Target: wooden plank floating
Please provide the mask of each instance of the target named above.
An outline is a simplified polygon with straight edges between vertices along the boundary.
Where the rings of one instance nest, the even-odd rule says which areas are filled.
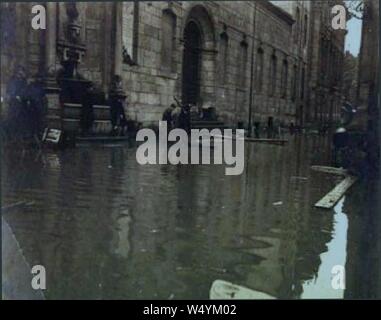
[[[288,143],[288,140],[284,139],[267,139],[244,137],[240,137],[239,140],[243,140],[246,142],[268,143],[271,144],[280,144],[282,145]],[[213,137],[224,139],[229,139],[236,140],[237,138],[236,136],[220,135],[216,135]]]
[[[320,208],[326,209],[330,209],[336,205],[337,203],[343,196],[346,192],[357,180],[357,178],[353,176],[345,176],[347,177],[343,180],[337,185],[331,191],[315,204],[315,207]]]
[[[315,171],[331,174],[346,176],[348,172],[345,169],[341,168],[332,167],[326,166],[311,166],[311,169]]]
[[[262,292],[246,288],[223,280],[215,280],[212,285],[209,296],[211,300],[228,300],[232,299],[245,300],[256,300],[271,299],[275,299],[274,297]]]
[[[24,201],[20,201],[18,202],[7,206],[1,207],[2,212],[5,212],[12,209],[16,209],[20,207],[26,206],[30,206],[34,204],[34,201],[28,201],[30,202]]]

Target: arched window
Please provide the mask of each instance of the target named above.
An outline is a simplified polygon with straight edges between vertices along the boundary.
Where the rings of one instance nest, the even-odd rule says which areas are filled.
[[[297,65],[294,65],[293,70],[293,74],[292,89],[292,93],[291,97],[294,102],[296,98],[297,89],[298,79],[298,69]]]
[[[244,39],[240,44],[238,57],[237,80],[238,78],[237,85],[243,89],[245,89],[246,81],[246,73],[248,54],[248,45],[247,43]]]
[[[307,45],[308,35],[308,23],[309,23],[307,14],[306,13],[304,20],[304,24],[303,39],[303,43],[305,47]]]
[[[286,98],[287,96],[287,92],[288,74],[288,63],[286,59],[284,60],[283,61],[282,67],[281,84],[281,94],[283,98]]]
[[[262,92],[263,84],[263,72],[264,56],[264,52],[260,47],[257,52],[256,74],[256,78],[255,76],[256,82],[256,88],[258,93],[260,93]]]
[[[175,72],[175,61],[174,57],[176,33],[176,16],[171,10],[165,9],[167,10],[163,10],[162,19],[162,24],[161,59],[161,66],[163,70],[168,71]]]
[[[300,19],[301,19],[300,15],[300,11],[299,7],[297,7],[296,12],[296,21],[294,25],[294,42],[297,43],[299,42],[299,35],[300,29],[299,31],[300,25]]]
[[[139,20],[139,2],[135,0],[136,1],[123,2],[123,27],[122,31],[123,43],[123,58],[126,63],[130,63],[132,62],[137,63],[138,56],[138,52]]]
[[[305,94],[305,67],[303,67],[302,70],[301,80],[300,85],[301,86],[300,89],[300,97],[303,101]]]
[[[270,91],[269,92],[272,97],[274,95],[276,91],[277,79],[277,58],[274,53],[271,57],[270,62],[270,73],[269,71],[270,77],[270,82],[269,87]]]
[[[225,84],[227,79],[228,57],[228,48],[229,42],[228,35],[224,31],[220,36],[220,65],[219,69],[220,73],[220,80],[222,84]]]

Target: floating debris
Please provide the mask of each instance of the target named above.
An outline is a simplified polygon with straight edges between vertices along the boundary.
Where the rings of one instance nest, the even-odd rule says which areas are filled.
[[[332,174],[339,175],[343,175],[343,176],[347,175],[348,171],[342,168],[331,167],[325,166],[311,166],[311,169],[315,171]]]
[[[212,285],[210,291],[210,299],[215,300],[225,300],[229,299],[248,300],[255,300],[272,299],[276,299],[274,297],[262,292],[246,288],[223,280],[215,280]]]
[[[294,180],[299,180],[306,181],[309,179],[306,177],[297,176],[293,176],[289,179]]]
[[[346,192],[357,180],[357,178],[353,176],[348,176],[337,185],[327,194],[320,200],[315,204],[315,207],[320,208],[326,209],[330,209],[335,206],[338,201],[343,197]]]

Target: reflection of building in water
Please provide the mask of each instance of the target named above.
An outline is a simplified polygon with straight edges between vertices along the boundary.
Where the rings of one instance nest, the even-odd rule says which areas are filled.
[[[346,198],[345,207],[346,211],[351,212],[349,218],[347,256],[346,273],[346,285],[345,298],[352,299],[381,299],[381,242],[380,223],[381,219],[379,182],[376,181],[369,184],[364,182],[355,186]]]
[[[123,149],[112,150],[110,154],[83,149],[79,152],[71,149],[64,153],[43,154],[36,163],[35,154],[30,155],[25,160],[29,165],[7,163],[4,177],[18,182],[12,186],[7,185],[6,193],[13,197],[33,200],[33,204],[4,216],[11,226],[19,242],[27,261],[32,265],[41,264],[47,268],[47,298],[103,298],[104,287],[113,281],[112,277],[119,272],[117,264],[111,265],[114,259],[109,250],[122,257],[128,254],[128,221],[121,219],[121,215],[126,207],[127,197],[123,198],[121,185],[125,176],[123,169],[125,161],[121,161],[120,156],[126,161]],[[119,156],[118,162],[112,159]],[[8,161],[15,161],[11,157]],[[115,243],[115,236],[119,242]]]
[[[280,298],[300,297],[303,282],[314,277],[317,273],[320,263],[320,254],[326,250],[326,244],[330,239],[329,233],[321,234],[320,229],[332,230],[332,217],[320,215],[310,206],[322,192],[318,186],[322,183],[318,176],[312,181],[309,168],[306,164],[306,156],[309,152],[302,152],[304,145],[307,149],[312,146],[301,140],[295,142],[292,149],[281,149],[268,150],[272,155],[273,160],[265,165],[266,151],[257,150],[252,163],[255,163],[257,172],[253,172],[256,186],[254,199],[256,199],[255,212],[256,223],[252,225],[255,235],[251,238],[253,247],[249,251],[258,257],[259,263],[247,265],[242,270],[242,284],[252,288]],[[245,232],[250,234],[249,225]],[[281,205],[275,205],[281,200]]]
[[[14,230],[29,262],[35,264],[41,263],[46,266],[50,283],[54,283],[47,293],[48,298],[208,298],[211,284],[217,279],[226,280],[279,297],[300,297],[302,282],[313,278],[320,266],[320,256],[331,237],[332,215],[315,212],[310,206],[331,187],[324,177],[312,174],[309,169],[310,161],[316,161],[312,149],[322,150],[323,141],[316,138],[303,139],[298,137],[291,139],[288,147],[253,144],[247,150],[246,172],[241,176],[225,176],[225,167],[212,165],[190,166],[141,166],[136,164],[134,150],[120,149],[78,148],[57,154],[61,166],[37,165],[31,161],[32,171],[27,165],[24,169],[13,165],[11,157],[5,165],[6,200],[20,198],[34,200],[35,204],[24,211],[17,211],[5,217]],[[9,178],[15,173],[20,176],[27,172],[30,176],[18,184]],[[281,200],[281,206],[273,205]]]

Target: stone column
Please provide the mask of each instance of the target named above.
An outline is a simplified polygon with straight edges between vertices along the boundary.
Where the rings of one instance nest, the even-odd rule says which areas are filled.
[[[217,52],[213,49],[209,49],[207,50],[203,50],[201,54],[201,62],[202,66],[201,70],[202,74],[200,86],[200,97],[203,98],[203,103],[216,101],[215,82],[215,74],[216,56]]]
[[[62,127],[62,121],[61,110],[59,100],[59,88],[56,79],[56,35],[57,7],[57,3],[53,2],[48,2],[45,4],[46,10],[46,15],[45,46],[44,75],[45,91],[47,102],[47,127],[61,129]]]
[[[122,75],[123,61],[123,57],[122,53],[123,49],[122,41],[123,7],[123,2],[118,2],[114,3],[115,17],[114,22],[115,20],[115,25],[114,56],[114,69],[113,71],[114,75]]]
[[[123,2],[115,2],[114,5],[114,62],[114,66],[112,72],[112,77],[110,95],[113,99],[122,99],[124,100],[126,96],[124,92],[122,83],[123,63],[123,54],[122,49],[123,51],[122,40],[122,34]]]

